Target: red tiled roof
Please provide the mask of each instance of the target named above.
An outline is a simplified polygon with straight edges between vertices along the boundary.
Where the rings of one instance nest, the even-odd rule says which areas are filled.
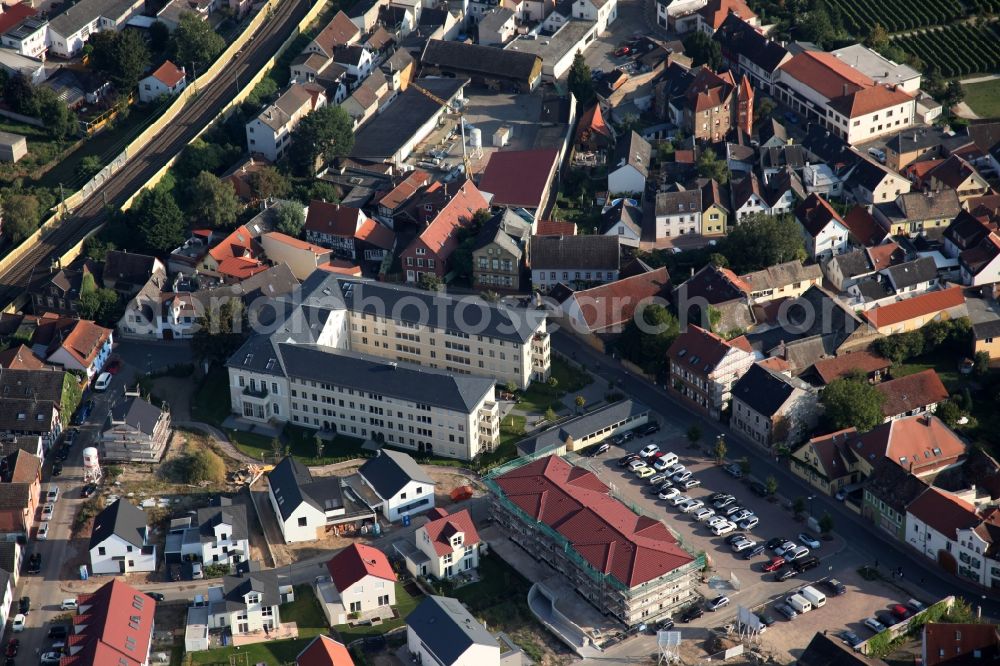
[[[71,657],[62,659],[61,664],[113,664],[117,666],[139,666],[144,663],[151,643],[156,602],[142,592],[115,578],[94,592],[78,596],[77,600],[82,609],[72,620],[74,625],[80,629],[79,633],[71,634],[74,644],[83,645],[82,650]]]
[[[317,266],[318,269],[333,273],[352,276],[362,276],[362,271],[361,267],[345,260],[336,259]]]
[[[11,369],[42,369],[46,367],[45,363],[40,359],[24,344],[21,344],[0,352],[0,368]]]
[[[860,89],[874,86],[874,81],[830,53],[818,51],[805,51],[794,56],[778,68],[799,81],[809,86],[830,100]]]
[[[865,351],[858,351],[815,362],[814,368],[824,384],[828,384],[836,379],[844,377],[857,369],[867,375],[873,372],[887,370],[891,365],[891,361],[871,352]]]
[[[940,163],[929,173],[930,177],[941,182],[948,187],[958,190],[970,177],[979,175],[977,171],[965,160],[953,154],[952,156]]]
[[[966,444],[939,419],[931,414],[901,418],[881,425],[861,436],[860,441],[851,447],[858,457],[866,458],[872,465],[879,457],[884,457],[917,475],[939,470],[958,462],[966,453]]]
[[[927,179],[928,175],[940,164],[945,160],[939,158],[918,161],[908,165],[903,169],[902,174],[911,180],[918,186],[922,186],[925,182],[929,182]]]
[[[899,252],[899,245],[894,242],[889,242],[882,244],[867,248],[868,255],[871,262],[876,271],[882,270],[897,263],[896,259],[902,259],[903,253]]]
[[[307,216],[304,228],[306,232],[322,233],[336,236],[353,238],[359,226],[359,216],[363,218],[363,212],[358,208],[314,200],[309,203]]]
[[[353,659],[345,645],[325,635],[319,635],[296,657],[296,666],[354,666]]]
[[[471,222],[473,214],[479,209],[487,209],[489,205],[480,191],[470,180],[466,180],[459,188],[414,242],[421,241],[433,252],[443,259],[450,255],[457,245],[456,231],[458,227],[463,226]]]
[[[705,22],[714,30],[718,30],[730,13],[734,13],[744,21],[748,21],[757,17],[757,16],[743,0],[710,0],[707,4],[697,11],[702,17]]]
[[[264,237],[296,249],[308,251],[318,255],[326,254],[330,252],[329,248],[324,248],[295,238],[286,234],[279,232],[267,232]]]
[[[381,550],[368,545],[355,543],[343,550],[327,562],[327,567],[330,573],[332,581],[339,592],[343,592],[366,577],[371,576],[394,582],[396,581],[396,576],[392,569],[386,556]]]
[[[761,367],[780,374],[792,370],[793,366],[786,360],[780,357],[770,357],[758,362]],[[741,336],[742,339],[746,340],[745,336]]]
[[[355,235],[356,239],[364,241],[381,249],[391,249],[395,239],[394,232],[371,218],[367,218],[358,229]]]
[[[712,372],[731,349],[738,348],[751,354],[749,344],[744,335],[728,342],[719,336],[696,325],[689,324],[688,328],[677,337],[668,350],[667,355],[672,364],[683,366],[699,376],[707,376]]]
[[[875,386],[876,390],[885,397],[882,407],[883,414],[887,417],[893,417],[913,410],[942,402],[948,399],[949,394],[934,369],[928,369],[923,371],[888,381]]]
[[[245,256],[253,254],[254,248],[253,243],[254,239],[253,235],[245,225],[241,225],[232,232],[224,239],[214,247],[210,249],[208,253],[218,264],[228,258]]]
[[[547,456],[498,476],[495,481],[505,496],[531,518],[547,525],[564,537],[578,554],[599,572],[610,575],[630,588],[652,581],[692,562],[694,557],[681,548],[674,537],[662,522],[633,513],[628,507],[610,495],[609,489],[591,472],[572,465],[558,456]]]
[[[858,441],[856,429],[850,428],[811,438],[808,443],[816,457],[821,471],[830,482],[851,473],[849,459],[850,443]]]
[[[927,656],[922,666],[937,666],[941,664],[955,664],[961,666],[994,663],[1000,658],[1000,628],[995,624],[988,623],[978,624],[958,624],[926,622],[923,629],[923,653]]]
[[[389,192],[378,201],[380,205],[392,211],[402,206],[422,187],[427,185],[430,181],[430,176],[424,171],[417,169],[412,172]]]
[[[33,16],[37,14],[37,10],[26,4],[12,4],[3,6],[3,12],[0,16],[0,34],[5,33],[26,18]]]
[[[965,303],[965,298],[961,287],[956,286],[941,290],[930,292],[887,305],[876,307],[863,313],[865,318],[876,328],[893,325],[923,316],[936,315],[942,311],[960,306]]]
[[[732,80],[731,75],[726,74],[722,75],[717,74],[707,67],[703,65],[696,73],[686,92],[687,104],[695,113],[721,106],[727,102],[735,89],[735,85]]]
[[[57,346],[63,348],[85,368],[90,367],[96,357],[111,335],[112,331],[98,325],[92,321],[63,318],[49,323],[43,319],[40,323],[40,328],[50,324],[60,331],[54,338],[49,348],[49,355],[54,352]],[[61,344],[54,344],[58,339],[58,335],[62,336]]]
[[[670,278],[665,267],[581,291],[575,292],[571,298],[575,300],[583,317],[591,331],[599,331],[630,321],[640,303],[657,296],[668,297],[670,286]]]
[[[481,191],[493,194],[492,205],[499,206],[514,206],[535,209],[539,208],[551,184],[552,175],[556,167],[559,152],[555,149],[536,149],[520,151],[499,151],[492,154],[480,178],[479,187]]]
[[[912,514],[926,524],[950,539],[956,539],[957,530],[971,528],[977,526],[980,522],[973,505],[937,488],[931,486],[907,506],[907,512]]]
[[[167,59],[150,75],[169,88],[172,88],[185,78],[185,71]]]
[[[580,119],[576,139],[578,143],[588,139],[587,134],[590,133],[597,134],[609,141],[613,140],[613,134],[605,120],[599,103],[595,103],[591,108],[584,112]]]
[[[268,268],[264,263],[256,259],[241,257],[231,257],[223,260],[219,263],[217,271],[219,274],[239,280],[242,280],[264,271]]]
[[[552,220],[539,220],[536,225],[535,236],[569,236],[576,235],[577,228],[575,222]]]
[[[334,47],[351,43],[360,35],[360,30],[342,10],[336,14],[317,36],[314,40],[332,57]]]
[[[869,246],[881,243],[885,238],[888,232],[881,226],[864,206],[856,205],[841,220],[854,238],[863,245]]]
[[[808,233],[814,237],[818,236],[831,222],[836,222],[846,227],[841,217],[826,200],[816,193],[813,193],[798,205],[795,211],[795,216]]]
[[[460,532],[464,534],[463,542],[464,546],[475,546],[481,541],[468,509],[464,509],[454,514],[448,514],[446,510],[438,508],[434,518],[424,526],[428,536],[437,554],[443,556],[453,552],[454,548],[449,541],[456,534]]]
[[[830,100],[829,106],[845,117],[854,118],[874,113],[883,109],[900,105],[913,100],[913,96],[899,88],[894,90],[884,85],[874,85],[874,86],[855,91]]]

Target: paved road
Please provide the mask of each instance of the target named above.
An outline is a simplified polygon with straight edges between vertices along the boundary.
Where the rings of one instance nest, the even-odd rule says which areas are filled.
[[[705,441],[713,441],[718,434],[725,434],[731,458],[746,456],[752,461],[754,475],[762,478],[772,474],[777,479],[780,493],[790,497],[815,494],[813,489],[772,458],[763,455],[760,449],[720,424],[689,411],[668,395],[664,389],[657,387],[625,370],[617,361],[587,346],[568,333],[560,331],[553,334],[553,344],[557,350],[584,363],[602,377],[620,382],[624,392],[642,401],[683,429],[695,423],[701,428]],[[920,587],[924,595],[938,598],[957,593],[975,606],[982,605],[983,614],[995,619],[1000,618],[1000,598],[987,597],[954,578],[944,576],[929,561],[914,557],[900,544],[882,536],[871,524],[863,522],[854,514],[832,498],[817,496],[814,502],[814,516],[829,512],[834,519],[837,532],[864,561],[874,564],[877,560],[884,574],[891,568],[902,566],[907,582],[922,580]]]
[[[61,255],[76,244],[89,232],[99,227],[106,218],[105,205],[118,207],[148,182],[151,176],[187,145],[201,129],[209,124],[238,89],[240,79],[245,80],[262,68],[309,10],[312,0],[283,0],[274,11],[273,17],[264,23],[259,33],[213,82],[203,87],[172,122],[152,141],[129,160],[128,165],[109,178],[93,195],[0,277],[0,305],[9,305],[24,293],[35,265],[48,265],[50,259]]]

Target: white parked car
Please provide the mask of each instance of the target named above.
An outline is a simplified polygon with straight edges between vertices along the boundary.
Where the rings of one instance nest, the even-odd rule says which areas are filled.
[[[671,500],[675,498],[680,495],[680,491],[676,488],[671,487],[664,490],[659,493],[658,498],[664,500]]]
[[[750,517],[754,515],[752,511],[744,509],[729,518],[735,522],[739,522]]]
[[[42,520],[47,521],[51,519],[54,511],[54,504],[45,504],[42,509]]]
[[[863,620],[863,624],[868,628],[877,634],[880,633],[886,629],[886,627],[874,617],[868,617]]]
[[[708,520],[706,524],[709,528],[713,528],[719,525],[724,524],[728,522],[724,517],[716,515],[712,518]]]
[[[692,477],[692,471],[686,470],[681,472],[677,473],[672,476],[672,480],[679,483],[682,483],[688,480]]]
[[[701,522],[705,522],[709,520],[715,516],[715,512],[711,508],[703,507],[694,512],[693,516],[695,520]]]
[[[678,506],[685,502],[693,499],[686,495],[680,494],[673,498],[672,502],[674,506]]]
[[[743,540],[733,544],[732,548],[734,552],[742,552],[757,545],[756,542],[751,540]]]
[[[642,468],[648,467],[645,461],[641,460],[635,460],[630,462],[628,467],[630,471],[635,472]]]
[[[784,541],[778,548],[774,549],[775,555],[783,555],[787,552],[795,549],[799,547],[795,542],[791,541]]]
[[[12,629],[15,633],[24,631],[25,627],[26,618],[24,614],[17,613],[14,617],[12,621]]]
[[[759,518],[751,514],[751,516],[742,520],[738,522],[740,529],[747,530],[752,529],[759,524]]]
[[[701,481],[695,478],[691,478],[685,481],[684,481],[682,485],[685,490],[689,490],[693,488],[701,486]]]
[[[672,476],[686,470],[686,467],[681,464],[677,463],[667,468],[667,473]]]
[[[703,501],[696,499],[691,499],[678,507],[685,513],[690,513],[695,511],[704,507]]]
[[[725,522],[716,526],[712,528],[712,532],[717,536],[722,536],[728,534],[736,529],[736,525],[729,521],[725,521]]]
[[[810,549],[803,546],[800,546],[793,550],[789,550],[784,552],[783,556],[786,561],[789,562],[806,557],[810,553]]]
[[[46,540],[48,535],[49,527],[49,522],[42,522],[39,526],[36,536],[36,540]]]
[[[658,472],[666,472],[669,476],[670,472],[668,470],[673,466],[668,464],[662,459],[657,459],[653,465],[654,469]]]
[[[639,455],[645,458],[652,456],[659,451],[659,446],[655,444],[648,444],[640,450]]]

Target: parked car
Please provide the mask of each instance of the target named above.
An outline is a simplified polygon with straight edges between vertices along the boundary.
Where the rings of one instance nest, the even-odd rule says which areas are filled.
[[[637,458],[628,463],[628,467],[630,471],[634,472],[642,468],[649,468],[645,461]]]
[[[902,621],[910,617],[911,615],[910,611],[906,607],[901,604],[895,604],[891,606],[890,611],[891,613],[897,620]]]
[[[87,484],[82,488],[81,493],[82,498],[88,498],[94,494],[97,490],[97,486],[93,484]]]
[[[728,517],[734,516],[745,510],[742,506],[736,505],[730,505],[720,512]]]
[[[693,488],[701,486],[701,481],[695,478],[691,478],[683,482],[682,486],[685,490],[689,490]]]
[[[648,479],[648,483],[653,486],[658,486],[667,480],[667,475],[661,472],[652,474]],[[653,469],[655,473],[655,467],[651,469]]]
[[[16,656],[19,650],[20,643],[19,639],[11,638],[8,642],[6,648],[6,655],[8,658],[12,658]]]
[[[830,578],[821,583],[831,594],[833,596],[839,596],[845,594],[847,590],[846,586],[838,580]]]
[[[785,551],[782,556],[789,562],[804,558],[810,554],[810,550],[804,546],[800,546],[793,550]]]
[[[165,596],[161,593],[155,592],[145,592],[146,596],[151,597],[154,601],[161,602],[165,600]]]
[[[622,467],[628,465],[634,461],[639,459],[638,454],[633,453],[624,456],[618,460],[618,465]]]
[[[192,562],[192,580],[200,580],[204,578],[204,574],[202,564],[199,562]]]
[[[713,528],[712,527],[712,532],[717,536],[722,536],[731,532],[736,529],[736,525],[726,520],[723,524],[720,524]]]
[[[23,614],[18,613],[14,617],[12,621],[12,631],[16,633],[24,631],[25,626],[26,618]]]
[[[669,473],[668,471],[672,466],[662,459],[659,459],[654,462],[653,466],[656,471],[661,472]]]
[[[639,455],[643,458],[648,458],[652,456],[660,450],[658,444],[649,444],[644,447],[639,451]]]
[[[672,499],[672,504],[676,507],[692,499],[689,495],[679,494]]]
[[[763,610],[756,613],[757,616],[765,627],[770,627],[776,623],[776,619],[764,610]]]
[[[731,518],[734,522],[738,522],[746,519],[754,515],[753,512],[747,509],[742,509],[734,514]]]
[[[748,560],[760,555],[765,552],[765,546],[762,544],[757,544],[752,548],[743,552],[743,558]]]
[[[37,574],[40,572],[42,561],[42,557],[40,553],[34,553],[28,558],[27,571],[28,574]]]
[[[48,522],[41,522],[36,534],[36,540],[46,540],[48,536],[49,524]]]
[[[30,597],[26,596],[22,596],[19,601],[19,607],[18,605],[19,612],[25,615],[29,614],[30,608]]]
[[[766,497],[768,494],[767,486],[763,483],[759,481],[753,481],[750,485],[751,491],[761,497]]]
[[[46,493],[45,501],[49,503],[54,503],[58,501],[60,494],[60,490],[59,486],[55,485],[51,485]]]
[[[752,548],[757,545],[755,541],[749,540],[744,540],[733,545],[732,548],[734,552],[740,553]]]
[[[821,547],[821,542],[817,539],[811,535],[805,532],[801,532],[798,536],[799,540],[807,546],[813,549],[817,549]]]
[[[708,610],[714,612],[729,605],[730,600],[726,595],[721,595],[707,602]]]
[[[54,504],[45,504],[42,509],[41,514],[43,521],[47,521],[51,519],[53,514],[54,508]]]
[[[672,465],[665,470],[668,475],[673,476],[682,472],[686,470],[685,466],[676,462],[674,465]]]
[[[771,561],[766,564],[763,569],[766,572],[774,572],[779,570],[783,568],[786,563],[783,557],[773,557]]]
[[[738,522],[738,526],[742,529],[746,529],[747,530],[752,529],[759,524],[759,519],[755,516],[751,514],[750,516]]]
[[[876,634],[880,633],[886,629],[886,627],[874,617],[868,617],[863,620],[862,624]]]
[[[688,623],[703,616],[704,612],[700,605],[696,604],[690,606],[681,614],[680,619],[682,623]]]
[[[637,477],[641,479],[645,479],[654,475],[655,473],[651,467],[643,466],[638,468],[634,471]]]
[[[732,495],[727,493],[721,492],[716,492],[711,495],[709,499],[714,503],[721,500],[725,498],[729,498],[733,497]]]
[[[39,662],[41,666],[59,666],[63,656],[61,652],[51,651],[42,654]]]
[[[108,389],[112,380],[112,374],[108,372],[104,372],[99,375],[94,384],[94,390],[97,392],[102,392]]]
[[[60,476],[63,470],[63,464],[57,460],[53,465],[51,474],[54,478]]]
[[[852,631],[848,630],[842,630],[838,635],[845,644],[853,648],[860,644],[862,641],[861,637]]]
[[[776,555],[783,555],[787,552],[798,548],[798,544],[792,541],[785,541],[778,547],[773,549]]]
[[[667,631],[673,628],[675,624],[674,620],[670,618],[666,618],[659,623],[656,627],[657,631]]]
[[[705,506],[701,500],[691,499],[677,506],[684,513],[691,513]]]
[[[692,516],[694,519],[700,522],[705,522],[712,518],[715,514],[713,510],[708,508],[702,507],[695,511]]]
[[[611,444],[608,442],[604,442],[597,446],[598,447],[593,447],[589,453],[589,457],[595,457],[604,453],[610,450]]]
[[[926,606],[921,602],[912,598],[907,601],[907,606],[911,609],[916,613],[926,610]]]
[[[791,606],[784,602],[781,602],[774,605],[775,610],[783,616],[790,621],[794,619],[797,615],[797,613]]]
[[[716,509],[722,509],[727,507],[732,504],[737,500],[731,495],[715,501],[714,505]]]
[[[677,483],[681,483],[685,482],[692,477],[692,471],[686,470],[671,476],[672,480]]]
[[[61,624],[57,624],[49,626],[48,634],[48,638],[55,640],[65,640],[68,635],[68,629],[67,625]]]
[[[788,540],[782,537],[776,537],[768,540],[766,543],[767,548],[772,551],[776,551],[782,544]]]
[[[637,429],[637,434],[640,436],[647,436],[655,433],[659,431],[660,427],[659,423],[654,421],[643,426]]]
[[[676,488],[667,488],[660,491],[658,498],[664,500],[671,500],[675,498],[680,495],[680,491]]]
[[[787,568],[782,570],[777,571],[774,576],[774,580],[777,582],[782,582],[794,576],[798,573],[794,568]]]
[[[792,566],[797,573],[802,573],[817,567],[820,561],[817,557],[811,555],[800,559],[797,559],[792,562]]]
[[[736,463],[732,463],[724,467],[724,470],[731,476],[736,479],[739,479],[743,477],[742,469],[740,465]]]
[[[74,598],[65,598],[61,603],[60,609],[65,611],[70,610],[77,610],[78,606],[78,601]]]
[[[836,500],[841,501],[845,501],[847,493],[846,492],[842,487],[841,489],[840,489],[836,492],[835,496]]]
[[[94,407],[94,400],[87,400],[80,405],[72,420],[73,425],[83,425],[89,417]]]
[[[748,538],[746,534],[742,532],[729,535],[724,541],[728,544],[732,544],[743,540],[747,540]]]

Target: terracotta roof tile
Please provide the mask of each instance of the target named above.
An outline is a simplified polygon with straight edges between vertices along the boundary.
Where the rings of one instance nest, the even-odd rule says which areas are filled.
[[[689,325],[686,331],[682,332],[674,341],[668,351],[667,355],[672,364],[683,366],[700,376],[706,376],[712,372],[731,349],[736,348],[748,353],[752,353],[749,343],[744,336],[740,337],[728,342],[719,336],[696,325]]]
[[[870,114],[886,108],[901,105],[913,100],[913,96],[901,89],[894,90],[881,84],[849,93],[830,100],[829,106],[845,117],[853,118]]]
[[[705,6],[698,10],[703,19],[713,30],[717,30],[731,13],[735,14],[745,21],[753,19],[757,16],[743,0],[710,0]]]
[[[980,522],[973,505],[958,498],[946,492],[931,486],[907,507],[907,511],[929,526],[950,539],[955,539],[957,535],[957,530],[975,527]]]
[[[430,180],[430,176],[424,171],[417,169],[412,172],[389,192],[379,200],[379,205],[384,207],[391,211],[394,211],[401,207],[421,188],[429,184]]]
[[[351,276],[361,277],[362,273],[361,267],[346,260],[335,259],[323,264],[320,264],[317,268],[328,272]]]
[[[587,325],[591,331],[605,330],[613,326],[624,324],[632,319],[638,305],[648,299],[658,296],[667,298],[670,288],[670,278],[665,267],[606,284],[586,290],[575,292],[571,298],[575,300]]]
[[[875,327],[879,328],[896,324],[920,317],[934,316],[943,311],[960,306],[965,303],[965,298],[961,287],[955,286],[946,289],[930,292],[894,303],[876,307],[863,313],[864,317]]]
[[[795,215],[802,226],[814,237],[818,236],[831,222],[839,223],[846,228],[842,218],[824,198],[814,192],[796,208]]]
[[[814,364],[814,368],[825,385],[836,379],[844,377],[856,370],[867,374],[878,371],[884,371],[891,367],[891,361],[871,352],[865,351],[858,351],[831,358],[818,361]]]
[[[24,344],[20,344],[0,352],[0,368],[9,369],[42,369],[46,367],[45,363],[40,359]]]
[[[365,217],[360,209],[354,207],[314,200],[310,202],[304,228],[306,232],[320,233],[352,239]]]
[[[354,666],[354,662],[346,646],[325,635],[319,635],[295,658],[295,666]]]
[[[26,4],[10,4],[4,6],[2,14],[0,14],[0,34],[4,34],[25,19],[33,16],[37,14],[37,10]]]
[[[941,381],[935,370],[929,369],[920,372],[898,378],[876,385],[876,390],[883,395],[885,399],[882,407],[883,413],[886,417],[893,417],[913,410],[942,402],[948,399],[949,393]]]
[[[368,545],[355,543],[341,551],[327,562],[327,568],[330,573],[332,581],[339,592],[343,592],[366,577],[371,576],[394,582],[397,580],[386,556],[381,550]]]
[[[874,463],[881,457],[886,458],[917,475],[932,472],[957,463],[966,453],[966,444],[939,419],[931,414],[901,418],[881,425],[861,436],[860,440],[852,444],[852,452]]]
[[[532,150],[493,152],[480,178],[479,187],[481,191],[493,194],[492,205],[522,207],[536,210],[541,204],[549,190],[559,151],[552,149],[536,149]]]
[[[475,546],[481,541],[468,509],[464,509],[454,514],[449,514],[446,510],[438,508],[434,518],[424,526],[430,540],[439,556],[443,556],[453,552],[454,548],[451,544],[450,540],[455,534],[460,532],[464,534],[463,542],[464,546]]]
[[[535,236],[571,236],[576,235],[577,228],[575,222],[552,220],[539,220],[536,225]]]
[[[185,71],[167,59],[150,75],[155,78],[169,88],[172,88],[185,78]]]
[[[850,92],[873,86],[874,81],[849,65],[840,61],[834,54],[818,51],[805,51],[794,56],[778,68],[799,81],[809,86],[830,100],[844,95],[845,91]]]
[[[477,210],[486,209],[490,206],[478,188],[470,180],[466,180],[457,190],[451,198],[417,238],[414,242],[421,241],[432,251],[444,258],[451,254],[458,242],[456,235],[457,228],[468,224]]]
[[[843,217],[842,221],[856,241],[865,246],[876,245],[884,240],[888,233],[875,219],[865,206],[857,205]]]

